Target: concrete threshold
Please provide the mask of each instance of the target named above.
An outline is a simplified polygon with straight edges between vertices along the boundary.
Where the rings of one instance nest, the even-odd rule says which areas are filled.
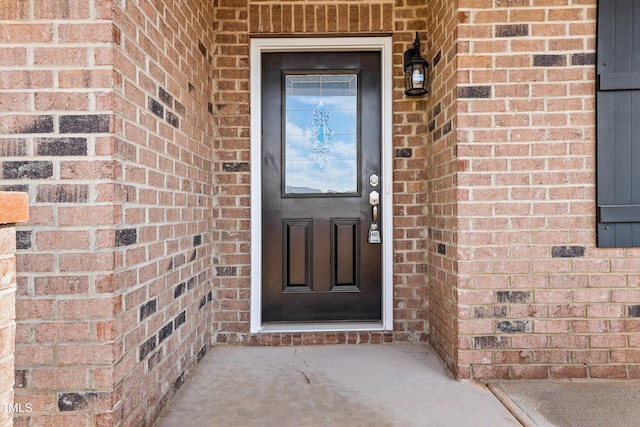
[[[455,381],[431,348],[424,344],[381,344],[377,345],[343,345],[270,347],[218,346],[211,349],[157,421],[156,427],[221,426],[225,427],[244,426],[278,427],[295,426],[400,426],[404,427],[419,426],[520,426],[519,422],[483,384]]]

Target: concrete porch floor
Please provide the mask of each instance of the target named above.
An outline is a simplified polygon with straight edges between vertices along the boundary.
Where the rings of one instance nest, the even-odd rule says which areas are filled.
[[[220,426],[224,427],[243,426],[279,427],[292,426],[403,426],[521,426],[518,421],[485,386],[475,383],[454,381],[430,346],[422,344],[397,344],[393,345],[344,345],[271,347],[221,346],[212,348],[156,423],[155,427]]]

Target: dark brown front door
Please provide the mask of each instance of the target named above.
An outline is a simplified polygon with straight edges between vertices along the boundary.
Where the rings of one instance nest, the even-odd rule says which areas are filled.
[[[371,191],[380,192],[383,184],[375,179],[381,175],[381,69],[380,52],[314,52],[310,53],[263,53],[262,88],[262,244],[263,282],[262,319],[263,323],[292,322],[380,321],[382,294],[381,244],[369,243],[368,238],[373,218]],[[379,230],[382,239],[387,238],[384,230]],[[377,225],[382,223],[378,214]]]

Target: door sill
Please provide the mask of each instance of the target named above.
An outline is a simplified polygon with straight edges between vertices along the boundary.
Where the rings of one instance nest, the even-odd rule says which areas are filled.
[[[378,331],[382,332],[386,331],[382,322],[338,322],[334,323],[278,323],[262,324],[257,333],[278,333],[289,332],[293,333],[300,332],[348,332],[371,331]]]

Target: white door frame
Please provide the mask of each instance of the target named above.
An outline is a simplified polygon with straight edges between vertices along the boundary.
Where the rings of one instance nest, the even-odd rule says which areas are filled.
[[[392,168],[393,164],[392,129],[392,37],[326,37],[324,38],[252,38],[250,42],[250,56],[251,72],[250,77],[251,113],[251,292],[250,333],[323,331],[377,331],[393,329],[393,225]],[[381,131],[382,181],[384,185],[381,196],[382,222],[382,321],[369,323],[318,323],[306,324],[295,323],[272,326],[263,326],[261,317],[262,309],[262,215],[261,178],[262,174],[261,107],[262,98],[261,75],[261,54],[267,52],[297,52],[323,51],[379,51],[381,55],[382,84],[381,89]]]

